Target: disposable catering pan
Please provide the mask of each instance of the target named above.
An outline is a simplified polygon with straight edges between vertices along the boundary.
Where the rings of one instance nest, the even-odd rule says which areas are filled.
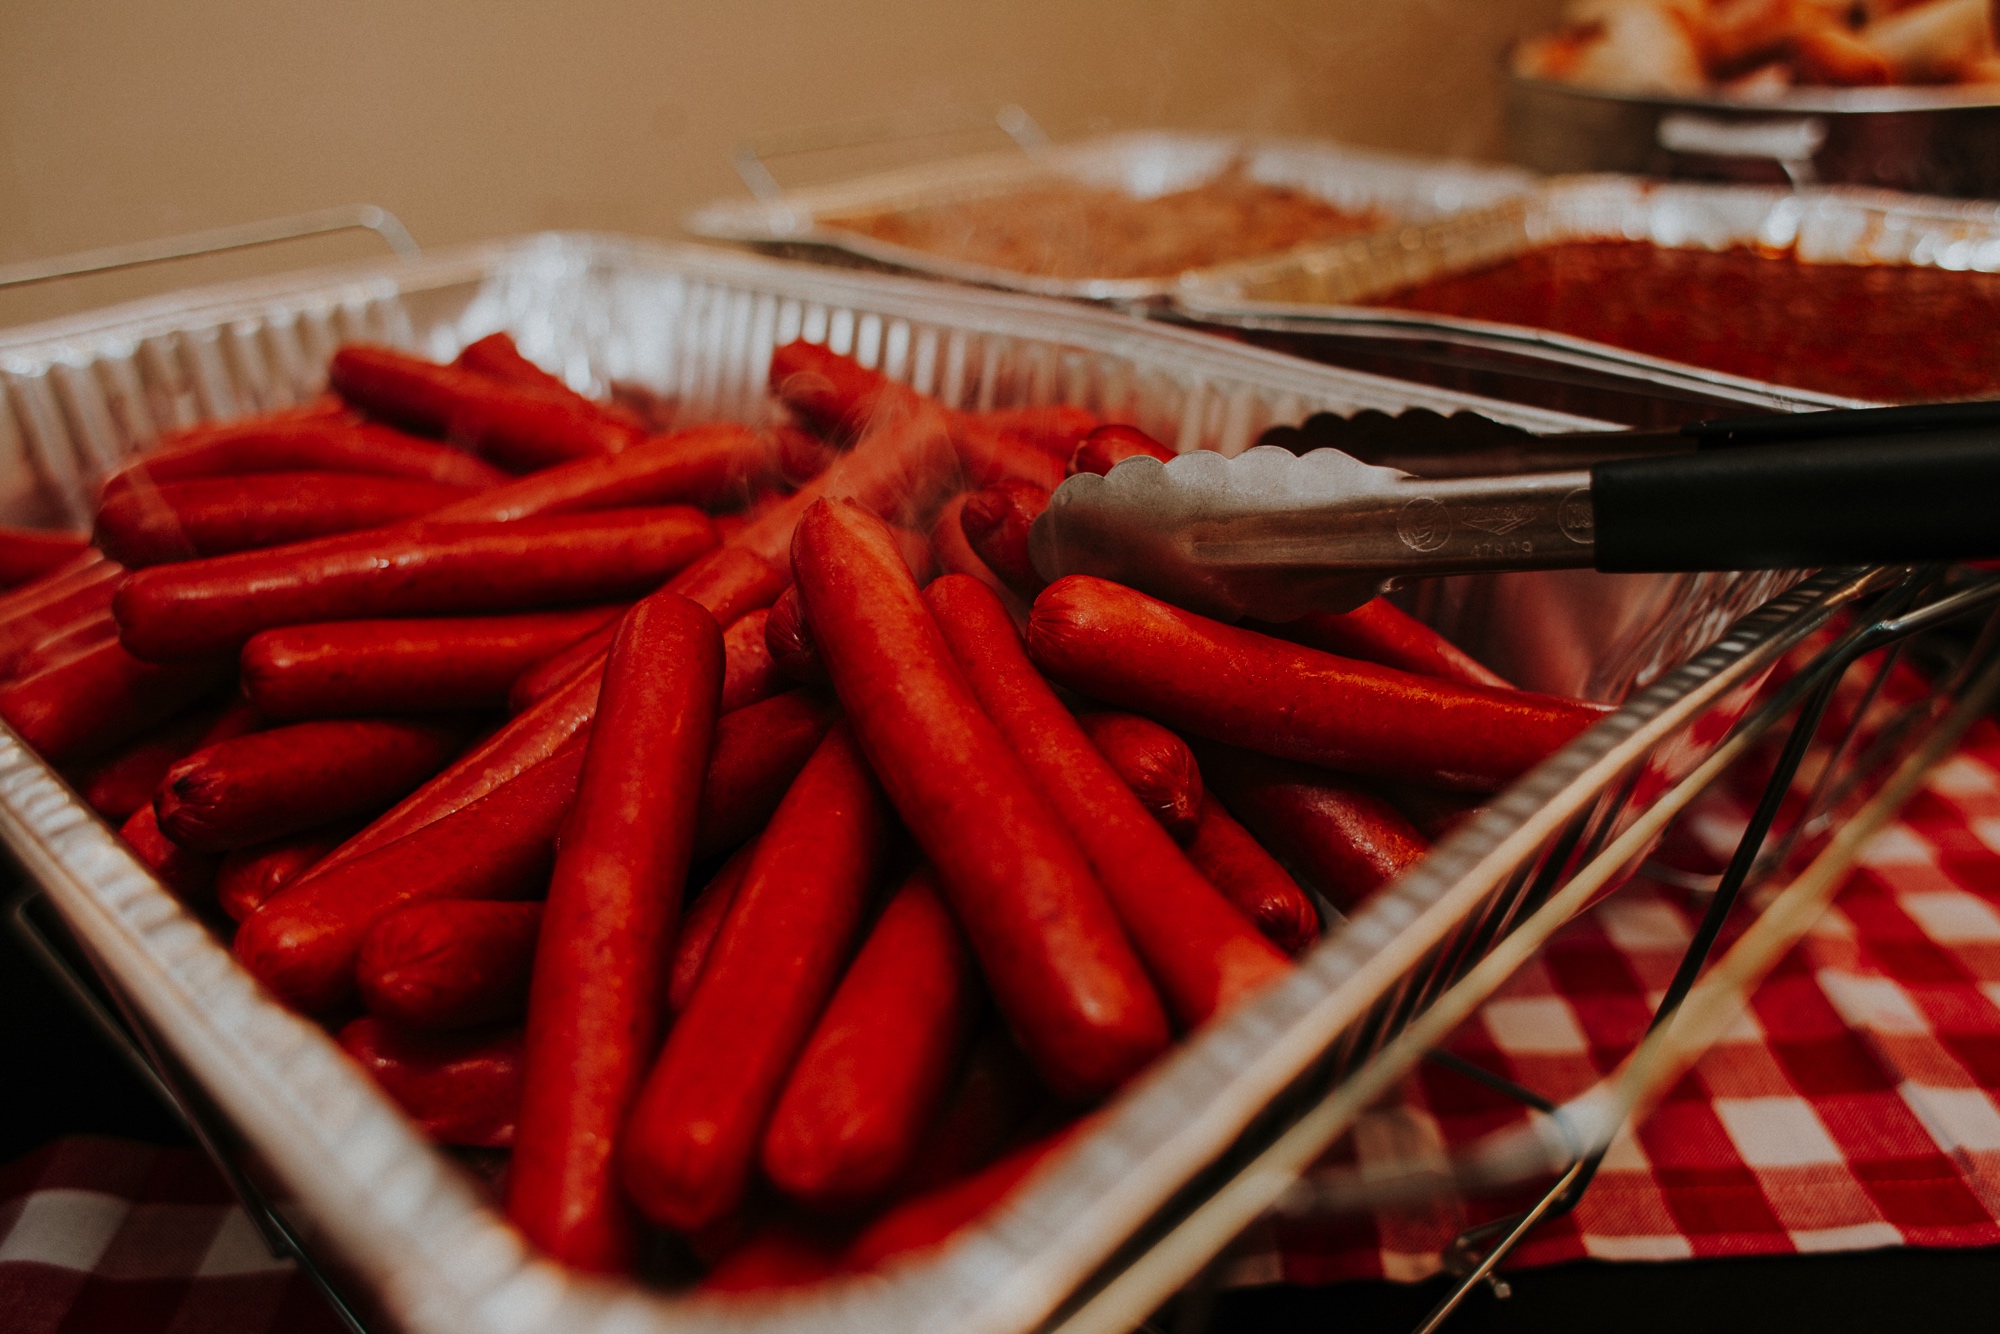
[[[688,215],[683,224],[697,236],[783,248],[806,246],[841,251],[888,266],[969,283],[1046,295],[1126,302],[1156,301],[1172,292],[1176,276],[1047,276],[978,263],[873,237],[838,222],[868,215],[911,216],[919,211],[974,200],[1004,201],[1034,189],[1066,184],[1114,188],[1145,201],[1212,181],[1235,166],[1254,182],[1291,188],[1347,211],[1376,213],[1388,224],[1422,223],[1525,193],[1536,178],[1517,169],[1401,156],[1309,140],[1287,140],[1169,131],[1142,131],[1103,136],[1070,144],[956,158],[829,185],[780,192],[767,199],[716,201]]]
[[[0,732],[0,833],[58,909],[205,1141],[363,1325],[439,1334],[517,1334],[522,1331],[956,1331],[967,1334],[1126,1328],[1191,1275],[1419,1052],[1425,1024],[1468,1009],[1501,983],[1516,957],[1642,857],[1666,815],[1691,799],[1765,672],[1860,597],[1914,585],[1896,572],[1832,571],[1798,582],[1796,575],[1610,576],[1571,572],[1454,580],[1434,601],[1468,646],[1523,685],[1625,701],[1622,709],[1538,768],[1327,937],[1287,981],[1197,1034],[1128,1089],[997,1211],[938,1251],[893,1270],[769,1296],[692,1296],[568,1273],[528,1253],[466,1161],[434,1150],[318,1027],[275,1004],[39,758]],[[1184,448],[1243,449],[1264,427],[1321,410],[1475,409],[1538,431],[1589,423],[1322,367],[1081,306],[608,238],[546,235],[435,256],[212,288],[0,336],[0,425],[22,504],[76,516],[92,476],[169,425],[281,406],[316,393],[333,346],[350,337],[392,341],[437,357],[497,328],[580,386],[631,383],[676,401],[683,421],[758,411],[771,349],[798,336],[821,341],[959,407],[1067,401],[1133,420]]]
[[[1928,194],[1979,197],[2000,197],[2000,91],[1990,86],[1946,87],[1796,88],[1758,99],[1717,95],[1687,97],[1617,92],[1509,75],[1507,122],[1511,157],[1525,166],[1549,173],[1620,172],[1669,177],[1769,183],[1864,185]]]
[[[1984,273],[2000,271],[2000,205],[1846,188],[1792,191],[1784,188],[1651,182],[1620,176],[1580,176],[1550,182],[1531,195],[1437,223],[1188,276],[1175,292],[1174,311],[1183,318],[1211,325],[1393,344],[1431,344],[1453,350],[1469,360],[1488,358],[1615,381],[1708,402],[1778,410],[1860,405],[1868,400],[1753,379],[1535,327],[1362,304],[1401,287],[1494,264],[1540,246],[1569,241],[1642,241],[1663,247],[1717,251],[1741,248],[1827,265],[1903,266]]]

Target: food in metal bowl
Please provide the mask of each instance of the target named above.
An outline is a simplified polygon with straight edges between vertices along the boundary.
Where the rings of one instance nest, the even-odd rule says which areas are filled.
[[[1573,0],[1556,31],[1529,39],[1514,50],[1513,69],[1517,75],[1624,93],[1688,95],[1775,96],[1794,86],[2000,84],[2000,57],[1993,0]]]

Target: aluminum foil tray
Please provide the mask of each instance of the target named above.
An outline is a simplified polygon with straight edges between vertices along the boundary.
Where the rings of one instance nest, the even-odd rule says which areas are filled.
[[[683,224],[697,236],[774,246],[825,246],[897,268],[975,284],[1047,295],[1122,301],[1153,301],[1171,294],[1176,278],[1050,277],[1026,274],[898,245],[826,224],[828,218],[911,209],[972,198],[1000,197],[1034,186],[1065,181],[1118,188],[1143,199],[1200,185],[1240,159],[1252,180],[1297,188],[1344,209],[1378,208],[1403,223],[1423,223],[1526,193],[1538,178],[1518,169],[1408,157],[1307,140],[1271,140],[1169,131],[1122,133],[1039,150],[970,156],[834,184],[790,191],[774,201],[716,201],[690,214]]]
[[[1787,575],[1615,576],[1563,572],[1453,581],[1442,611],[1468,645],[1525,685],[1628,701],[1621,710],[1540,767],[1327,937],[1286,982],[1195,1036],[1122,1094],[1091,1129],[991,1216],[934,1254],[892,1271],[765,1298],[687,1296],[570,1274],[529,1254],[474,1175],[427,1143],[322,1030],[272,1001],[41,760],[0,729],[0,834],[60,911],[207,1143],[365,1323],[427,1334],[682,1331],[952,1331],[968,1334],[1127,1329],[1241,1228],[1242,1167],[1312,1112],[1317,1132],[1336,1133],[1353,1100],[1417,1058],[1390,1043],[1442,1002],[1472,1005],[1504,978],[1470,970],[1500,942],[1536,937],[1553,877],[1631,855],[1631,840],[1605,845],[1713,748],[1768,666],[1871,584],[1867,575],[1828,573],[1795,588]],[[1535,430],[1590,423],[1335,370],[1081,306],[608,238],[546,235],[414,261],[360,266],[198,291],[0,336],[0,445],[20,509],[78,516],[91,476],[168,426],[289,404],[319,391],[327,358],[343,338],[386,339],[438,357],[501,327],[580,387],[627,380],[676,398],[689,419],[755,411],[773,347],[798,336],[824,341],[958,406],[1067,401],[1138,422],[1187,448],[1242,449],[1265,426],[1320,410],[1470,407]],[[1221,1233],[1193,1244],[1175,1229],[1193,1217],[1225,1220]]]
[[[1623,176],[1581,176],[1551,182],[1531,195],[1432,224],[1186,276],[1173,297],[1176,311],[1188,319],[1224,326],[1412,340],[1436,340],[1589,370],[1776,410],[1862,405],[1864,401],[1740,377],[1528,326],[1357,305],[1375,295],[1445,274],[1494,263],[1534,247],[1570,240],[1646,240],[1665,247],[1720,249],[1736,246],[1794,248],[1805,261],[2000,271],[2000,204],[1922,197],[1852,187],[1810,190],[1651,182]]]

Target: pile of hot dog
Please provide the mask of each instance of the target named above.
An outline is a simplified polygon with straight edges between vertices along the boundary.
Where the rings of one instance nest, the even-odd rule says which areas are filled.
[[[1387,603],[1281,626],[1228,627],[1090,577],[1042,585],[1027,557],[1027,529],[1066,473],[1169,450],[1074,407],[957,412],[809,343],[776,350],[768,420],[655,433],[630,413],[575,394],[494,335],[445,367],[372,346],[341,349],[321,403],[174,436],[106,481],[92,539],[0,534],[0,716],[65,773],[172,891],[233,936],[235,956],[272,994],[335,1029],[342,1044],[439,1143],[508,1148],[506,1211],[538,1249],[581,1269],[630,1271],[647,1222],[678,1233],[717,1289],[768,1286],[874,1265],[947,1236],[1003,1195],[1099,1103],[1190,1031],[1281,977],[1321,928],[1303,881],[1345,909],[1416,861],[1439,831],[1594,722],[1598,706],[1518,691]]]

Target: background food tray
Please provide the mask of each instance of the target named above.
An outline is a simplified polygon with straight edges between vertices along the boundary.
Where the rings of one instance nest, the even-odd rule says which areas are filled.
[[[1151,301],[1172,293],[1174,276],[1139,278],[1038,276],[956,259],[825,225],[828,218],[911,209],[974,198],[999,198],[1031,187],[1067,181],[1116,188],[1144,199],[1202,184],[1240,160],[1253,180],[1292,187],[1346,209],[1379,209],[1401,224],[1427,222],[1525,193],[1537,178],[1517,169],[1415,158],[1307,140],[1271,140],[1165,131],[1123,133],[1037,150],[965,157],[829,185],[793,190],[772,201],[717,201],[686,218],[688,230],[709,238],[777,246],[809,245],[842,251],[887,265],[964,282],[1046,295],[1122,301]]]
[[[204,1137],[363,1318],[415,1331],[941,1330],[1005,1334],[1063,1319],[1076,1328],[1113,1327],[1187,1277],[1188,1245],[1176,1228],[1240,1179],[1239,1167],[1313,1112],[1315,1133],[1339,1130],[1340,1092],[1393,1076],[1413,1055],[1383,1046],[1442,1003],[1472,1004],[1502,979],[1467,971],[1523,926],[1547,917],[1548,891],[1576,866],[1611,876],[1645,846],[1609,842],[1715,746],[1765,668],[1880,578],[1828,573],[1741,619],[1793,580],[1784,574],[1614,577],[1558,571],[1453,582],[1453,606],[1502,610],[1466,620],[1468,644],[1528,685],[1632,702],[1534,772],[1326,939],[1285,983],[1196,1036],[1134,1085],[1002,1210],[936,1254],[893,1272],[765,1299],[681,1297],[569,1274],[529,1256],[471,1175],[428,1145],[320,1029],[273,1003],[36,756],[0,733],[0,833],[56,904]],[[1319,367],[1082,307],[603,238],[549,236],[422,259],[202,291],[0,337],[0,378],[20,509],[78,515],[91,476],[166,425],[284,405],[317,392],[330,351],[343,338],[388,339],[439,357],[498,327],[581,387],[620,379],[676,400],[685,421],[760,410],[770,350],[797,336],[823,341],[959,407],[1066,401],[1137,422],[1182,446],[1239,450],[1266,426],[1322,410],[1474,407],[1529,429],[1572,429],[1589,423]],[[1199,1241],[1194,1265],[1228,1237]]]
[[[1587,176],[1552,182],[1532,195],[1395,235],[1376,236],[1188,276],[1174,295],[1174,307],[1183,317],[1209,324],[1386,339],[1437,340],[1559,366],[1599,370],[1725,401],[1784,410],[1859,405],[1861,400],[1759,381],[1532,327],[1357,305],[1377,295],[1439,276],[1488,265],[1539,246],[1571,240],[1641,240],[1668,247],[1786,249],[1813,263],[1902,265],[1988,272],[2000,270],[2000,205],[1854,189],[1792,190],[1749,186],[1654,183],[1621,176]]]

